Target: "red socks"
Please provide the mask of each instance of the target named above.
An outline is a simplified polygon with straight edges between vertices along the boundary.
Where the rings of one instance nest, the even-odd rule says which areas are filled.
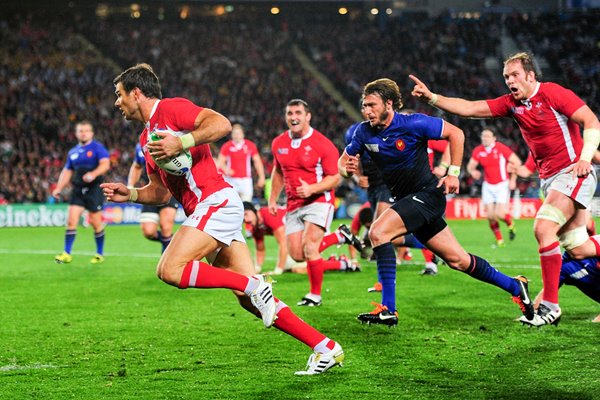
[[[324,237],[320,245],[319,249],[319,253],[323,252],[326,249],[334,245],[341,244],[340,242],[340,238],[338,236],[336,232],[332,232]]]
[[[243,292],[247,288],[250,278],[240,274],[226,270],[214,267],[201,261],[193,260],[186,264],[179,284],[179,288],[183,289],[191,287],[198,288],[225,288],[238,290]]]
[[[310,293],[316,295],[321,296],[322,281],[323,283],[324,265],[323,267],[324,259],[320,258],[316,260],[307,260],[307,269],[310,286]]]
[[[308,346],[312,349],[316,347],[320,343],[327,338],[327,337],[305,322],[292,312],[287,305],[280,300],[277,299],[277,318],[274,324],[275,327],[300,341]],[[332,343],[330,349],[332,349],[336,342],[330,341]]]
[[[543,296],[543,300],[551,303],[558,304],[558,293],[561,265],[562,267],[562,258],[558,240],[550,245],[539,249],[542,274],[543,287],[544,291]]]

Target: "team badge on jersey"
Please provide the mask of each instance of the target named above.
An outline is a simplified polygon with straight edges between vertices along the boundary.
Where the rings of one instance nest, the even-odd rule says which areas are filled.
[[[86,154],[88,158],[92,157],[93,155],[93,153],[90,149]]]
[[[400,151],[402,151],[407,147],[402,139],[398,139],[395,143],[396,148]]]

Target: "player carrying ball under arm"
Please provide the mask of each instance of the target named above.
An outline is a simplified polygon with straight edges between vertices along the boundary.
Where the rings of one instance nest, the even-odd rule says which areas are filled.
[[[460,129],[444,120],[420,114],[404,115],[398,112],[402,106],[400,90],[394,81],[384,78],[368,83],[363,89],[363,106],[368,119],[359,126],[338,162],[339,173],[347,178],[357,171],[360,154],[366,152],[381,171],[385,182],[397,201],[372,223],[369,235],[376,257],[378,273],[382,284],[382,304],[370,313],[360,314],[357,318],[363,322],[393,325],[398,323],[395,302],[396,267],[392,241],[399,236],[413,233],[417,239],[445,261],[452,268],[462,271],[479,280],[499,287],[510,293],[525,315],[533,318],[533,306],[527,291],[527,280],[523,277],[511,278],[495,269],[485,260],[464,250],[453,235],[443,218],[446,207],[446,194],[458,192],[459,185],[458,178],[463,153],[464,135]],[[427,153],[427,140],[449,140],[451,163],[447,176],[438,181],[430,169]]]
[[[249,250],[242,234],[243,208],[241,199],[217,171],[208,144],[226,135],[231,129],[230,122],[222,115],[210,109],[200,107],[183,98],[163,99],[158,78],[148,64],[139,64],[124,71],[114,79],[117,98],[115,104],[127,120],[138,120],[146,125],[140,136],[140,145],[145,149],[149,184],[139,189],[129,188],[120,183],[108,183],[101,185],[107,198],[116,202],[130,201],[145,204],[162,204],[172,195],[180,202],[187,217],[158,262],[157,273],[161,280],[180,289],[195,288],[230,288],[244,308],[262,319],[266,327],[274,326],[312,348],[315,353],[311,356],[306,370],[296,374],[318,374],[340,363],[344,357],[342,347],[300,319],[281,301],[273,297],[271,284],[261,275],[253,275],[254,267]],[[192,159],[192,167],[183,175],[172,175],[159,168],[155,161],[179,154],[184,149],[189,149]],[[163,139],[148,143],[148,136],[154,131],[168,129],[176,135],[158,133]],[[201,261],[205,256],[208,263]]]
[[[558,299],[558,288],[561,266],[561,244],[573,258],[578,259],[600,255],[600,236],[589,237],[586,231],[586,208],[590,205],[597,183],[595,172],[590,164],[600,142],[600,122],[592,110],[570,90],[552,82],[539,82],[532,57],[526,53],[516,53],[504,62],[503,76],[510,93],[494,99],[471,101],[460,98],[451,98],[432,93],[426,85],[413,75],[409,76],[415,83],[412,95],[423,99],[436,108],[465,117],[485,118],[512,117],[518,125],[536,163],[545,199],[536,216],[533,230],[538,244],[544,291],[543,300],[534,318],[521,320],[531,325],[538,326],[555,323],[562,314]],[[583,126],[583,139],[579,129]]]

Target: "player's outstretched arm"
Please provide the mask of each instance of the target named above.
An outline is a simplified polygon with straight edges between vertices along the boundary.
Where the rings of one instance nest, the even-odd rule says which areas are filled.
[[[485,100],[481,100],[471,101],[460,98],[453,98],[447,97],[434,93],[421,81],[415,75],[409,75],[409,77],[415,84],[411,94],[416,97],[439,109],[464,117],[479,118],[489,118],[493,116],[489,107]]]
[[[170,200],[171,194],[168,190],[162,183],[159,176],[156,174],[149,175],[150,183],[140,189],[128,187],[121,183],[104,183],[100,185],[107,200],[119,203],[130,202],[134,202],[142,204],[154,204],[158,205],[167,203]]]

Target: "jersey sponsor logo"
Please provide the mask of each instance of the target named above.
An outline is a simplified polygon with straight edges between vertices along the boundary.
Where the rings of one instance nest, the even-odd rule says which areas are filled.
[[[511,107],[511,112],[512,110],[513,114],[517,114],[521,115],[524,114],[525,110],[524,107]]]
[[[289,153],[289,149],[287,148],[280,148],[277,150],[278,154],[287,155]]]
[[[384,142],[388,140],[389,137],[384,137],[386,138],[382,138],[382,139]]]
[[[402,151],[407,147],[402,139],[398,139],[395,143],[396,148],[400,151]]]
[[[75,160],[78,159],[79,155],[78,153],[75,153],[71,155],[70,158],[71,160]]]
[[[379,148],[378,144],[370,144],[366,143],[365,146],[369,151],[374,152],[379,152]]]

